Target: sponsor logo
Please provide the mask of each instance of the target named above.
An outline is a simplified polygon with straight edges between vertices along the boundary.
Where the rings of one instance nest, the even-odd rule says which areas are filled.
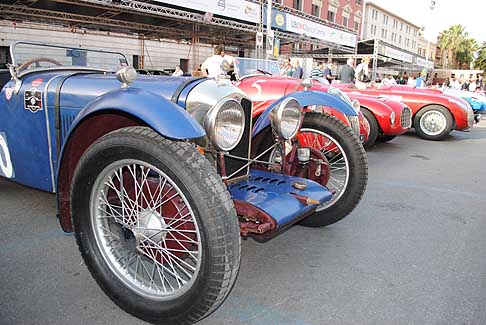
[[[283,26],[285,22],[285,19],[283,15],[279,13],[275,16],[275,21],[278,27],[279,26]]]
[[[36,89],[37,88],[32,88],[32,89],[24,91],[24,109],[29,110],[33,113],[37,113],[36,112],[43,109],[42,96],[42,92]]]
[[[33,87],[37,87],[42,84],[43,80],[42,78],[36,78],[38,79],[33,80],[31,84],[32,86]]]
[[[13,88],[8,87],[6,88],[5,89],[5,97],[8,102],[11,98],[13,94]]]
[[[6,139],[5,133],[0,133],[0,175],[9,178],[13,178],[14,174],[13,167],[8,146]]]

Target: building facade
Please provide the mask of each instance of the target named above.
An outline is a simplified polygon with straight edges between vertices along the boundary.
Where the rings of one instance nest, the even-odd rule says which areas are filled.
[[[356,31],[358,35],[360,35],[361,29],[361,25],[363,4],[363,0],[274,0],[274,2],[279,3],[286,6],[320,18],[345,28]]]
[[[427,39],[420,32],[419,36],[418,41],[417,55],[424,57],[428,60],[431,61],[435,61],[437,45],[433,42],[427,41]]]
[[[389,44],[393,45],[401,49],[414,53],[418,53],[418,47],[420,27],[381,7],[380,7],[372,2],[367,2],[364,11],[364,20],[361,37],[363,39],[377,39]]]

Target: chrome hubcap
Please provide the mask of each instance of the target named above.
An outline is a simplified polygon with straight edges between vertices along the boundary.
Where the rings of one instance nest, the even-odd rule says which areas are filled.
[[[100,253],[110,269],[124,285],[141,295],[152,299],[163,300],[172,300],[182,295],[192,286],[200,269],[202,258],[202,247],[200,231],[196,218],[183,192],[172,179],[159,169],[152,165],[142,161],[129,159],[115,162],[105,168],[94,182],[91,198],[91,224]]]
[[[428,135],[433,136],[441,134],[445,130],[447,123],[446,117],[440,111],[430,110],[423,114],[420,120],[420,125],[423,132]]]

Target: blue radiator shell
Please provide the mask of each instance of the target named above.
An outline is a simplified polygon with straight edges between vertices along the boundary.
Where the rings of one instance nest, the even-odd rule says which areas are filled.
[[[316,208],[316,205],[306,205],[300,202],[292,193],[307,197],[318,201],[322,204],[332,198],[332,193],[325,187],[311,180],[302,178],[263,171],[262,170],[250,169],[250,178],[230,185],[229,190],[233,199],[243,201],[255,206],[264,211],[276,220],[279,228],[291,223],[300,217]],[[296,181],[304,182],[307,186],[305,190],[298,190],[293,185]]]

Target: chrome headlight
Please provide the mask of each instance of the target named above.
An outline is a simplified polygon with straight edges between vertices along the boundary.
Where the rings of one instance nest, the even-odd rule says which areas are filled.
[[[278,136],[284,139],[291,139],[297,133],[300,128],[302,121],[302,112],[301,108],[299,104],[295,99],[291,98],[286,98],[282,102],[272,109],[269,116],[272,128],[277,132]]]
[[[218,150],[225,151],[229,151],[236,147],[236,146],[240,141],[244,131],[245,125],[245,118],[243,109],[240,103],[233,99],[228,99],[217,104],[208,112],[204,121],[203,125],[211,142]]]
[[[392,111],[390,115],[390,124],[393,125],[394,125],[396,117],[396,115],[394,111]]]

